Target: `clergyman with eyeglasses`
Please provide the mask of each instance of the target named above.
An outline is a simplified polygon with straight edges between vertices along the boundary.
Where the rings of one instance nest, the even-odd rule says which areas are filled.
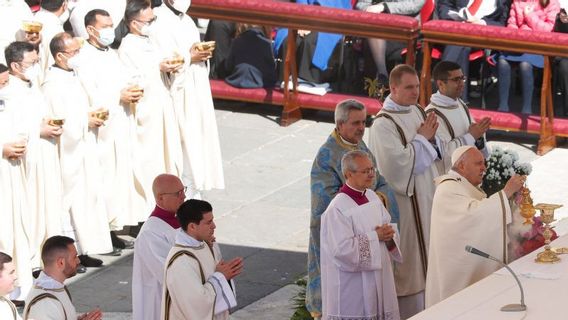
[[[444,152],[442,158],[435,161],[440,175],[448,173],[451,168],[451,155],[457,148],[468,145],[475,146],[481,151],[486,159],[489,153],[485,143],[485,133],[490,128],[491,122],[490,117],[484,117],[479,123],[474,123],[465,102],[460,99],[466,85],[466,77],[458,64],[450,61],[440,61],[433,70],[433,77],[439,90],[431,96],[430,103],[426,109],[427,113],[434,112],[438,117],[439,126],[437,130],[437,136],[441,139],[444,146]]]

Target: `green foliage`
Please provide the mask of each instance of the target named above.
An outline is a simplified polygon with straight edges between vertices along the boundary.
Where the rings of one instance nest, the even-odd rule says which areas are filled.
[[[301,287],[296,296],[291,299],[292,304],[295,311],[290,320],[313,320],[310,313],[306,308],[305,304],[306,294],[306,289],[307,281],[303,278],[296,281],[296,284]]]

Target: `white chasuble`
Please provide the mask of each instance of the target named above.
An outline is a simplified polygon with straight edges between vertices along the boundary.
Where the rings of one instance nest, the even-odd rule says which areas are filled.
[[[18,313],[17,309],[13,303],[11,301],[4,297],[0,296],[0,319],[7,320],[21,320],[21,318]]]
[[[12,297],[20,300],[24,299],[32,284],[33,279],[31,275],[32,266],[31,262],[32,254],[28,236],[30,224],[31,207],[28,200],[28,191],[26,182],[25,163],[25,157],[17,160],[13,160],[1,157],[0,162],[0,222],[0,251],[12,256],[18,278],[16,285],[20,288],[21,296]],[[28,113],[25,107],[13,103],[10,99],[5,99],[0,110],[0,147],[7,143],[22,142],[24,137],[29,137],[28,127],[26,123]],[[10,87],[0,89],[1,95],[8,95]]]
[[[69,20],[73,30],[74,35],[85,39],[89,38],[85,25],[84,20],[85,17],[88,12],[94,9],[102,9],[108,12],[113,22],[114,28],[116,28],[124,16],[126,4],[127,0],[83,0],[79,1],[77,0],[72,9]]]
[[[402,257],[397,245],[390,253],[385,243],[379,240],[375,228],[386,223],[390,223],[390,216],[379,198],[373,190],[367,189],[365,193],[370,202],[359,206],[346,193],[338,193],[322,216],[320,245],[321,277],[323,319],[361,319],[365,320],[384,319],[399,319],[399,311],[392,267],[391,257],[401,263]],[[395,235],[395,244],[397,241],[398,235]]]
[[[135,241],[134,256],[132,275],[132,297],[133,311],[132,315],[134,320],[153,320],[160,319],[165,262],[170,250],[175,243],[176,229],[158,217],[150,216],[142,227]]]
[[[508,200],[503,190],[488,198],[484,192],[453,170],[446,175],[436,178],[437,187],[434,198],[432,210],[431,234],[429,256],[428,275],[426,285],[426,307],[431,306],[439,302],[487,276],[501,268],[499,264],[491,262],[465,251],[466,245],[470,245],[491,255],[507,263],[507,242],[506,227],[513,220]]]
[[[119,230],[125,225],[137,225],[140,219],[141,212],[148,212],[144,192],[134,170],[133,145],[136,138],[136,125],[134,116],[129,105],[123,106],[120,101],[120,91],[128,86],[128,78],[125,70],[116,52],[111,49],[99,49],[87,42],[81,50],[78,74],[90,100],[90,111],[104,109],[109,111],[109,117],[104,126],[98,129],[97,143],[105,201],[108,220],[112,230]]]
[[[66,287],[62,284],[49,276],[42,271],[34,283],[34,287],[26,299],[24,313],[24,320],[73,320],[77,319],[77,314],[70,295]]]
[[[135,171],[143,189],[147,204],[147,210],[140,213],[141,222],[147,218],[147,212],[151,211],[155,204],[152,189],[152,183],[155,177],[163,173],[169,173],[177,176],[181,176],[183,161],[180,136],[172,100],[168,90],[162,79],[159,67],[161,60],[159,53],[148,37],[129,34],[123,39],[118,52],[121,60],[127,70],[132,77],[138,77],[140,87],[144,88],[144,94],[141,100],[134,105],[135,110],[134,115],[136,126],[136,138],[133,145]]]
[[[164,5],[154,8],[154,13],[158,18],[155,23],[155,31],[150,38],[156,43],[163,58],[181,55],[186,62],[180,71],[163,76],[169,81],[169,86],[180,129],[184,161],[182,180],[185,185],[190,185],[197,190],[224,189],[224,178],[218,132],[209,80],[209,73],[207,65],[203,62],[191,63],[190,49],[192,45],[200,41],[200,34],[191,17],[185,14],[179,16]]]
[[[200,320],[205,319],[224,320],[229,318],[229,308],[236,306],[236,301],[234,291],[234,282],[230,285],[222,273],[214,271],[221,258],[217,245],[210,249],[205,242],[200,242],[192,238],[179,228],[176,237],[176,244],[170,251],[166,260],[164,276],[164,289],[162,297],[162,320]]]
[[[62,203],[62,188],[60,166],[58,154],[58,139],[48,138],[40,138],[40,128],[43,121],[50,119],[47,103],[43,95],[35,84],[11,76],[9,85],[11,100],[15,108],[19,108],[21,122],[16,124],[19,134],[28,134],[27,152],[25,157],[26,179],[29,212],[23,213],[24,227],[29,240],[30,248],[33,257],[32,262],[34,267],[40,267],[40,249],[43,242],[49,237],[62,233],[60,224],[63,213]]]
[[[436,166],[440,175],[448,173],[451,168],[451,156],[456,149],[461,146],[470,145],[474,146],[476,141],[472,135],[468,132],[472,121],[468,108],[461,99],[454,100],[438,92],[431,96],[431,103],[426,107],[426,112],[435,112],[438,117],[439,126],[436,133],[442,141],[444,148],[443,159],[436,159]],[[487,158],[488,151],[486,147],[481,150]]]
[[[88,127],[89,98],[78,77],[73,71],[68,71],[52,66],[47,73],[42,89],[49,106],[49,117],[65,119],[63,134],[59,137],[59,152],[63,189],[63,197],[62,204],[65,214],[70,216],[72,224],[75,230],[75,238],[82,254],[100,254],[112,251],[112,246],[109,235],[109,230],[102,190],[102,182],[101,171],[99,167],[96,139],[96,133]]]
[[[424,290],[425,286],[429,237],[431,207],[434,190],[434,179],[438,174],[434,161],[441,150],[440,141],[436,138],[438,150],[421,135],[417,134],[418,129],[424,121],[425,117],[424,111],[418,106],[398,106],[388,97],[383,108],[374,122],[370,130],[369,147],[376,158],[379,173],[384,176],[387,182],[394,191],[399,208],[400,217],[401,251],[405,261],[401,264],[395,264],[394,269],[397,291],[398,296],[406,296],[415,294]]]

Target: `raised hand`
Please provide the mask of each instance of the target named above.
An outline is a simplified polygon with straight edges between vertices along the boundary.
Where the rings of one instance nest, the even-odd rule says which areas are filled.
[[[423,135],[427,140],[431,141],[434,137],[438,127],[438,123],[436,114],[433,112],[429,112],[424,122],[418,129],[417,133]]]
[[[228,262],[223,261],[223,260],[218,263],[216,267],[216,272],[219,272],[223,274],[227,280],[229,280],[235,277],[241,273],[243,268],[243,259],[239,257],[237,257]]]
[[[484,117],[480,122],[471,124],[468,131],[473,137],[476,140],[480,138],[489,129],[491,124],[491,119],[488,117]]]

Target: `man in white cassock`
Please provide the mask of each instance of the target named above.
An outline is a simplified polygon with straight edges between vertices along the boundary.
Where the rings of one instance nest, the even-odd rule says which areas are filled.
[[[487,158],[489,154],[484,135],[490,127],[491,121],[489,117],[484,118],[478,123],[473,123],[468,107],[460,98],[464,90],[466,83],[466,77],[463,73],[459,65],[450,61],[440,61],[433,70],[432,76],[436,82],[439,91],[431,95],[430,103],[426,108],[426,113],[435,112],[438,117],[439,123],[437,135],[441,140],[444,145],[444,150],[443,159],[436,159],[436,164],[439,174],[446,174],[451,168],[451,155],[458,147],[469,145],[476,146]]]
[[[231,280],[242,272],[243,264],[242,258],[238,257],[226,262],[222,260],[221,253],[214,236],[215,224],[211,205],[205,201],[192,199],[183,203],[177,211],[177,218],[180,224],[180,228],[176,233],[175,243],[165,260],[164,285],[162,299],[161,320],[195,320],[206,319],[223,320],[229,318],[229,309],[236,306],[235,287]]]
[[[16,271],[12,257],[4,252],[0,251],[0,319],[7,320],[21,320],[21,318],[16,307],[7,297],[15,288],[16,282],[17,280]]]
[[[78,316],[69,292],[64,282],[75,275],[79,261],[73,239],[63,236],[53,236],[45,241],[43,245],[41,254],[44,267],[42,271],[34,282],[34,287],[26,299],[24,314],[24,320],[61,320],[65,319],[90,320],[98,320],[102,319],[102,315],[101,311],[97,309]]]
[[[177,71],[164,74],[169,84],[170,92],[172,96],[181,134],[183,157],[183,169],[182,180],[189,188],[190,198],[200,190],[219,189],[224,189],[224,179],[219,139],[208,74],[207,62],[211,55],[211,51],[199,51],[196,45],[200,40],[200,34],[191,17],[186,14],[191,2],[190,0],[165,0],[161,6],[154,8],[154,12],[157,17],[153,33],[149,36],[157,45],[163,58],[168,58],[179,61],[183,58],[183,66]]]
[[[171,97],[161,76],[161,72],[174,71],[176,66],[170,64],[168,59],[162,59],[154,43],[150,41],[149,34],[153,32],[155,16],[149,2],[141,1],[131,1],[127,4],[123,26],[128,33],[121,40],[118,52],[121,60],[131,77],[138,77],[138,86],[144,90],[144,94],[134,107],[135,109],[134,116],[136,124],[136,134],[134,142],[134,156],[136,176],[140,178],[140,182],[146,195],[152,194],[152,181],[158,175],[165,172],[173,174],[177,176],[181,175],[183,162],[180,137]],[[147,196],[148,210],[141,213],[142,222],[147,218],[147,214],[154,206],[153,197]]]
[[[1,23],[0,34],[0,63],[5,63],[6,61],[3,53],[5,48],[11,43],[17,40],[17,37],[21,36],[22,21],[29,21],[33,20],[33,15],[25,0],[0,0],[0,19]]]
[[[407,65],[398,65],[392,70],[389,81],[391,93],[384,103],[370,130],[369,147],[377,159],[379,171],[385,178],[390,187],[394,189],[400,216],[401,251],[405,261],[401,264],[395,264],[394,274],[401,313],[401,318],[405,319],[424,309],[424,293],[427,264],[431,206],[434,190],[433,179],[439,174],[435,165],[435,159],[441,159],[443,152],[443,146],[439,138],[435,135],[438,125],[435,113],[431,113],[427,116],[422,108],[417,103],[419,92],[419,79],[415,69]]]
[[[11,289],[13,300],[23,300],[32,284],[31,267],[31,255],[30,246],[23,223],[29,214],[28,194],[25,178],[25,169],[24,165],[28,133],[26,126],[20,126],[24,121],[25,110],[10,102],[7,86],[10,80],[8,69],[5,65],[0,64],[0,144],[2,148],[2,156],[0,160],[0,222],[0,251],[14,257],[14,263],[16,267],[16,274],[19,278],[16,289]]]
[[[463,146],[456,149],[451,157],[452,169],[448,174],[436,178],[437,187],[433,201],[428,272],[426,287],[426,307],[431,306],[484,278],[501,268],[498,264],[490,263],[465,251],[465,246],[470,245],[498,258],[507,264],[507,225],[513,221],[508,199],[523,186],[526,177],[515,175],[511,177],[503,189],[489,197],[480,188],[485,170],[485,160],[481,152],[474,146]]]
[[[94,9],[101,9],[109,13],[112,20],[117,23],[123,18],[127,1],[125,0],[83,0],[79,1],[75,1],[71,2],[73,8],[72,8],[69,20],[75,36],[85,39],[89,39],[89,34],[86,29],[85,22],[84,24],[86,14]]]
[[[25,173],[25,179],[27,194],[27,211],[22,212],[21,218],[28,238],[32,257],[32,267],[40,267],[39,253],[42,242],[49,236],[61,233],[60,223],[63,212],[61,204],[62,196],[62,191],[60,167],[58,152],[59,137],[63,131],[60,125],[55,125],[50,122],[54,117],[49,111],[45,98],[38,87],[32,79],[36,79],[40,69],[37,51],[32,45],[26,42],[14,42],[5,49],[7,63],[10,70],[10,82],[7,88],[9,104],[18,109],[15,115],[18,120],[12,125],[16,134],[21,142],[26,140]]]
[[[103,254],[113,250],[109,235],[109,229],[102,194],[100,170],[98,160],[96,140],[96,131],[103,122],[95,117],[90,111],[89,98],[74,70],[81,47],[79,40],[66,33],[59,33],[53,37],[50,46],[55,65],[51,66],[46,75],[42,88],[48,104],[50,114],[65,121],[63,125],[65,129],[59,139],[59,154],[63,187],[63,208],[65,213],[62,219],[63,232],[76,240],[77,248],[80,256],[90,254]]]
[[[108,120],[98,130],[97,142],[103,181],[104,197],[111,231],[121,230],[125,225],[138,225],[142,211],[147,213],[146,196],[134,169],[133,144],[135,139],[136,129],[135,119],[131,105],[139,101],[142,96],[142,92],[134,90],[135,86],[130,83],[125,70],[116,52],[109,47],[115,38],[113,22],[107,11],[97,9],[89,12],[85,17],[85,22],[89,38],[82,47],[77,68],[78,75],[89,96],[91,112],[103,110],[109,112]]]
[[[55,62],[51,54],[49,46],[52,38],[59,33],[64,32],[63,25],[69,18],[69,13],[67,5],[67,0],[42,0],[40,4],[40,10],[34,14],[34,20],[43,24],[41,34],[42,40],[39,46],[40,64],[42,71],[40,78],[40,85],[43,80],[44,76],[48,69]]]
[[[348,320],[353,319],[400,319],[391,258],[401,263],[402,257],[398,248],[396,227],[390,225],[391,218],[382,201],[372,189],[376,170],[367,152],[358,150],[346,153],[341,160],[342,171],[346,181],[321,217],[321,271],[322,319]]]
[[[132,312],[134,320],[154,320],[160,318],[165,262],[169,252],[175,242],[176,232],[181,227],[176,217],[176,212],[185,199],[185,189],[180,179],[174,175],[162,174],[155,178],[152,187],[156,204],[155,208],[141,229],[135,241],[132,277]]]

